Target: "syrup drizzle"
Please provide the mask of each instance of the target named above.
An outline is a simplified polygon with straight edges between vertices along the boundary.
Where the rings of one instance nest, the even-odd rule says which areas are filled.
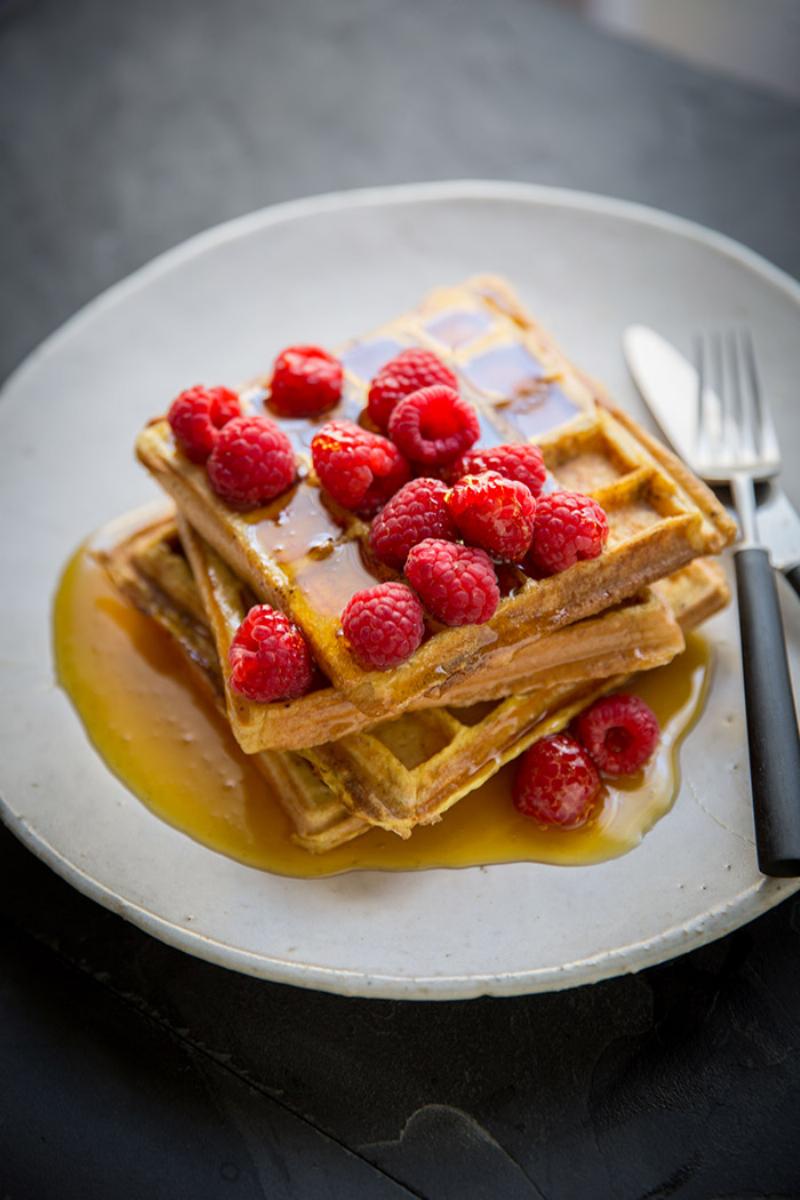
[[[349,537],[328,506],[320,489],[305,479],[311,465],[310,446],[315,433],[330,419],[358,420],[364,407],[364,389],[374,372],[403,347],[393,338],[381,337],[352,342],[340,355],[347,371],[341,403],[316,418],[281,419],[281,426],[291,441],[301,468],[301,480],[289,493],[244,519],[254,549],[259,556],[265,553],[278,565],[303,602],[320,617],[336,620],[354,593],[372,587],[381,577],[373,571],[356,538]],[[542,366],[523,344],[507,343],[471,358],[461,369],[468,383],[492,393],[477,408],[480,424],[479,446],[487,447],[506,441],[509,431],[521,439],[567,420],[576,412],[574,404],[544,376]],[[492,319],[479,312],[451,310],[438,319],[455,336],[467,336],[463,325],[476,332]],[[240,398],[245,412],[267,413],[268,386],[260,379],[244,390]],[[503,424],[497,423],[492,409],[502,410]]]
[[[523,440],[538,436],[574,418],[579,410],[576,404],[570,399],[552,376],[547,375],[543,366],[523,343],[514,342],[494,346],[468,359],[460,369],[470,384],[484,394],[484,401],[501,414],[506,424]]]
[[[343,350],[340,356],[340,360],[348,371],[365,383],[369,382],[385,363],[397,355],[403,348],[403,344],[393,338],[384,337],[375,339],[357,340]]]
[[[327,504],[320,488],[306,479],[311,462],[310,447],[313,436],[331,419],[357,420],[363,407],[363,396],[358,388],[347,380],[340,404],[316,418],[281,419],[281,427],[287,434],[299,459],[301,479],[289,492],[244,518],[253,547],[259,555],[266,553],[282,570],[291,586],[297,589],[311,609],[323,617],[338,618],[350,598],[358,591],[374,586],[379,579],[368,567],[357,540],[348,537],[343,527]],[[261,414],[269,411],[265,404],[268,393],[262,385],[257,384],[243,392],[241,400],[245,411]],[[389,358],[399,343],[376,343]]]
[[[292,843],[290,822],[253,763],[239,750],[228,727],[185,666],[180,652],[167,634],[120,597],[90,552],[82,547],[68,565],[56,596],[54,616],[56,662],[59,680],[73,702],[96,749],[127,787],[158,816],[214,850],[255,867],[290,876],[311,877],[364,869],[409,870],[526,861],[585,866],[627,853],[671,807],[679,785],[678,747],[702,710],[709,672],[709,650],[703,638],[691,636],[684,654],[667,666],[641,675],[631,687],[655,709],[663,729],[660,749],[643,775],[608,788],[600,811],[589,825],[578,831],[544,830],[517,814],[510,801],[513,764],[457,804],[439,824],[418,829],[407,842],[378,829],[324,855],[312,855]]]
[[[261,553],[266,552],[281,568],[291,585],[297,588],[313,611],[324,617],[338,618],[349,600],[356,592],[374,586],[379,578],[370,571],[362,553],[360,542],[347,537],[326,504],[324,495],[318,486],[301,483],[266,509],[260,509],[247,524],[251,538]]]
[[[425,330],[442,344],[450,348],[454,348],[468,344],[490,328],[493,322],[489,314],[480,310],[464,310],[452,309],[440,314],[426,323]]]

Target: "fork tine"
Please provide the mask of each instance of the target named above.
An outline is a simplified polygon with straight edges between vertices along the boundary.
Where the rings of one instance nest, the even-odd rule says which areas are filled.
[[[761,387],[752,337],[746,326],[697,332],[692,339],[697,379],[697,423],[694,442],[697,467],[711,479],[732,479],[736,472],[758,479],[768,478],[780,469],[780,450],[767,399]]]
[[[752,402],[753,422],[753,438],[756,454],[760,457],[764,451],[764,437],[765,411],[757,368],[753,341],[749,329],[744,328],[739,331],[739,340]]]
[[[738,338],[735,330],[731,329],[724,337],[724,344],[727,351],[728,377],[730,385],[733,426],[732,434],[738,452],[749,449],[751,440],[749,435],[751,422],[749,404],[745,412],[744,391],[742,384],[742,372],[740,367]]]
[[[730,457],[731,449],[729,442],[730,410],[730,399],[729,390],[726,386],[724,364],[722,335],[716,330],[711,336],[712,387],[719,401],[719,422],[715,440],[717,448],[720,454],[726,457]]]

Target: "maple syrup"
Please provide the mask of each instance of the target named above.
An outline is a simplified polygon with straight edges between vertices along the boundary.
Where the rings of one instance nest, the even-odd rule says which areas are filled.
[[[340,360],[347,370],[359,379],[368,383],[386,363],[404,349],[404,345],[393,337],[379,337],[355,340],[341,352]]]
[[[452,349],[469,343],[492,327],[492,317],[482,310],[464,310],[452,309],[439,314],[425,324],[426,331],[442,344]]]
[[[515,342],[491,347],[470,359],[462,366],[463,373],[472,385],[489,397],[495,397],[493,403],[517,439],[526,441],[574,418],[579,410],[554,379],[546,374],[543,366],[523,344]]]
[[[709,648],[702,637],[690,635],[685,652],[668,665],[642,674],[631,687],[654,708],[662,728],[661,748],[642,775],[609,786],[597,815],[585,828],[574,831],[542,829],[516,812],[511,802],[512,764],[458,803],[439,824],[418,828],[407,842],[378,828],[326,854],[313,855],[292,843],[290,822],[257,769],[239,749],[228,726],[188,670],[177,646],[164,631],[122,599],[87,547],[77,551],[64,572],[55,601],[54,624],[57,676],[78,711],[91,741],[111,769],[157,816],[213,849],[252,866],[277,873],[301,877],[321,876],[357,869],[411,870],[525,861],[584,866],[629,852],[672,805],[679,783],[678,749],[702,709],[710,668]]]
[[[302,482],[269,506],[257,510],[252,518],[245,518],[245,527],[257,553],[266,554],[281,567],[289,583],[301,592],[306,603],[322,617],[337,617],[355,592],[374,586],[378,580],[365,563],[358,540],[349,540],[326,505],[323,493],[318,486]]]
[[[545,379],[544,367],[522,342],[510,342],[492,346],[469,359],[462,367],[463,373],[470,382],[482,392],[499,395],[508,401],[521,391],[527,390],[533,385]]]

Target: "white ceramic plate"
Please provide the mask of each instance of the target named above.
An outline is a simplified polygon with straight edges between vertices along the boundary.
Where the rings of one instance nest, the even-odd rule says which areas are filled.
[[[243,380],[262,370],[280,346],[312,338],[331,345],[412,305],[427,288],[480,271],[504,273],[577,361],[606,382],[619,400],[642,412],[622,363],[619,335],[630,321],[645,321],[684,345],[691,330],[730,319],[746,320],[754,330],[771,396],[784,415],[784,445],[799,444],[788,424],[798,376],[798,287],[751,252],[700,227],[630,204],[557,190],[496,183],[454,183],[391,188],[317,198],[275,207],[212,231],[171,252],[91,304],[32,356],[9,382],[0,411],[0,519],[5,560],[0,652],[4,666],[0,774],[3,818],[28,847],[82,891],[163,940],[201,957],[256,976],[348,994],[428,999],[521,993],[573,986],[653,964],[722,935],[771,907],[800,884],[760,878],[754,856],[735,614],[729,612],[711,623],[718,667],[706,713],[682,750],[684,784],[673,811],[627,856],[599,866],[570,869],[528,864],[406,874],[370,873],[303,881],[271,876],[217,855],[159,821],[111,775],[89,745],[70,703],[53,682],[49,609],[58,572],[74,546],[95,526],[152,496],[153,488],[131,455],[134,432],[182,386],[197,378]],[[783,607],[796,671],[800,657],[800,609],[790,595]]]

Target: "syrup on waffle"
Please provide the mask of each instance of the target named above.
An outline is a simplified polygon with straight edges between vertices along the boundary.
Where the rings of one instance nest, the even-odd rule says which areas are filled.
[[[489,649],[479,672],[450,676],[408,706],[414,710],[445,704],[460,705],[529,691],[540,686],[605,677],[631,668],[631,655],[635,652],[639,670],[666,663],[683,648],[683,636],[670,608],[651,592],[582,622],[556,630],[548,636],[512,646]],[[178,515],[181,542],[192,566],[225,675],[228,716],[238,742],[248,754],[264,749],[306,749],[360,731],[374,722],[331,686],[322,687],[293,701],[255,703],[228,688],[228,649],[254,598],[216,552]]]
[[[322,420],[282,420],[302,465],[300,479],[291,490],[263,509],[245,514],[231,512],[212,492],[203,469],[192,465],[177,450],[166,421],[155,421],[140,436],[136,449],[142,461],[176,501],[181,512],[258,597],[284,610],[304,631],[333,689],[373,721],[399,714],[449,678],[481,675],[490,651],[515,647],[621,603],[698,556],[718,552],[734,536],[734,526],[710,492],[666,449],[609,405],[600,388],[570,364],[549,336],[527,315],[504,282],[483,276],[458,287],[437,291],[418,308],[341,350],[347,381],[341,405]],[[494,618],[485,625],[447,628],[429,622],[426,639],[409,661],[387,673],[361,669],[339,636],[339,616],[351,594],[393,574],[369,557],[365,522],[336,506],[318,487],[310,469],[309,444],[322,422],[333,417],[358,418],[370,379],[383,362],[411,344],[431,347],[458,373],[463,394],[479,412],[483,445],[531,439],[541,446],[553,485],[593,494],[609,515],[609,546],[599,558],[578,564],[557,576],[535,581],[513,568],[506,573],[504,594]],[[241,393],[245,410],[263,412],[266,387],[259,381]]]

